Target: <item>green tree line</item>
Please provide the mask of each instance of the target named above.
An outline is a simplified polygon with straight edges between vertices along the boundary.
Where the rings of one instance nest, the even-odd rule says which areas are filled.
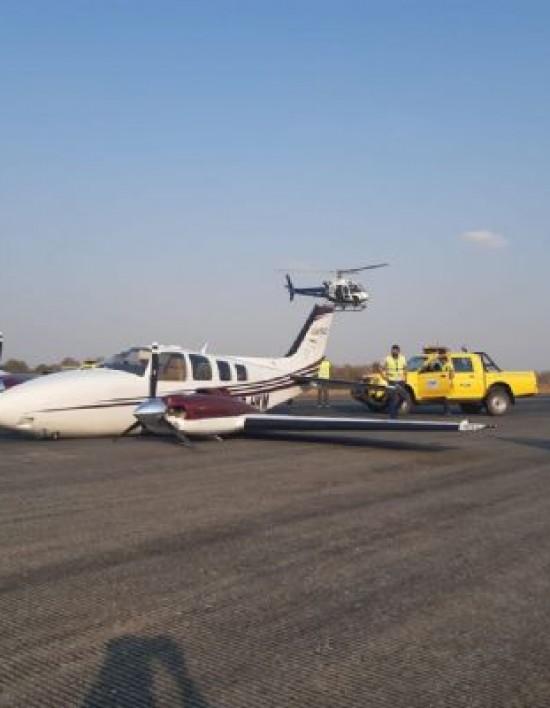
[[[72,357],[65,357],[60,363],[41,363],[34,367],[28,365],[24,360],[16,359],[9,359],[3,363],[1,368],[10,373],[36,373],[38,374],[51,373],[67,369],[79,368],[82,364],[82,362]]]

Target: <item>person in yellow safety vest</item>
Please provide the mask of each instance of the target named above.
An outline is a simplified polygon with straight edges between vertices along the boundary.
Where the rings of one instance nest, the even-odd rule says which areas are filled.
[[[318,407],[329,407],[329,386],[323,381],[318,382]],[[331,363],[325,356],[320,364],[318,372],[318,378],[323,380],[330,379],[331,371]]]
[[[451,362],[449,355],[446,353],[442,353],[439,358],[441,365],[441,372],[448,374],[450,382],[450,389],[452,389],[454,377],[454,369]],[[444,408],[444,415],[450,415],[451,413],[450,405],[448,397],[445,397],[443,402]]]
[[[390,418],[397,418],[400,405],[404,397],[403,389],[402,387],[406,380],[407,367],[406,358],[401,354],[399,345],[395,344],[391,346],[391,353],[384,360],[382,368],[384,376],[391,388],[391,392],[389,398],[389,412]]]

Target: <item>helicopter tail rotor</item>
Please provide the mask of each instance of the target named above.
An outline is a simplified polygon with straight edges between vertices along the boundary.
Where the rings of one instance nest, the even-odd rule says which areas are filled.
[[[290,276],[286,273],[286,287],[289,292],[290,301],[293,301],[295,294],[295,289],[291,280]]]

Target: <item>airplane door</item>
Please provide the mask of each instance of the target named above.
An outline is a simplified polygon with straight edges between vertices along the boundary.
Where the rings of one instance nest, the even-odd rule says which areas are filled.
[[[418,394],[420,399],[437,399],[444,398],[451,395],[451,389],[453,385],[453,381],[451,377],[451,372],[446,372],[439,370],[434,371],[420,371],[418,374]]]
[[[484,386],[483,377],[475,375],[472,358],[468,356],[452,356],[452,362],[455,374],[454,383],[453,398],[461,400],[472,399],[479,400],[483,398],[484,394]]]

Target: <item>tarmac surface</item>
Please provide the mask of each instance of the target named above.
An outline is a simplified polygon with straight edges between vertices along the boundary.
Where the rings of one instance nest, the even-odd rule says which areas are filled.
[[[192,451],[158,439],[28,441],[0,435],[0,706],[152,707],[327,707],[549,706],[550,697],[550,396],[520,402],[511,415],[497,420],[499,428],[474,434],[374,433],[338,435],[283,435],[196,443]],[[335,412],[365,414],[365,408],[343,401],[335,405]],[[294,409],[315,412],[306,401]],[[439,410],[414,416],[433,419]]]

